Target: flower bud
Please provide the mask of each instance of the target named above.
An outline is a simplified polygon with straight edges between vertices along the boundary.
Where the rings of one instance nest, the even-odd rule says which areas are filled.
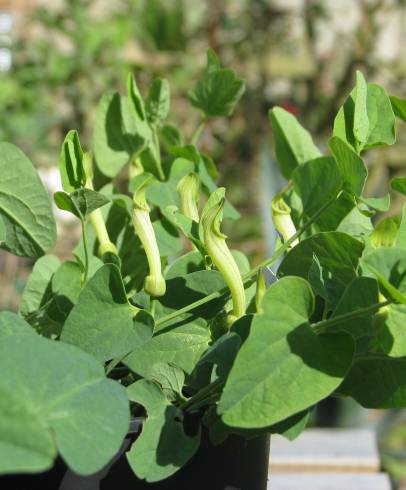
[[[186,216],[196,222],[199,222],[198,202],[199,198],[200,190],[200,179],[196,173],[193,172],[189,174],[184,176],[179,182],[177,186],[177,190],[180,196],[181,206],[181,212]]]
[[[272,201],[272,219],[275,227],[278,232],[282,235],[284,242],[288,241],[297,231],[291,217],[291,210],[289,206],[288,206],[279,193]],[[299,243],[298,238],[292,242],[291,246],[293,247]]]

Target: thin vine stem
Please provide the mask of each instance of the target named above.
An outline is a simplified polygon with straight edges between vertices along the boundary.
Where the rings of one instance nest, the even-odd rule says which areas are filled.
[[[205,125],[207,120],[206,118],[202,118],[199,122],[191,137],[190,143],[195,146],[199,143],[198,142]]]
[[[366,307],[355,310],[351,312],[345,313],[326,320],[323,320],[312,325],[313,329],[316,333],[321,333],[336,325],[346,321],[350,321],[371,313],[371,314],[377,311],[381,308],[387,306],[393,302],[390,300],[384,300],[386,301],[376,303]]]
[[[82,279],[82,284],[85,284],[87,280],[88,276],[89,264],[89,258],[87,242],[86,231],[85,223],[84,219],[81,219],[82,235],[84,251],[85,265],[84,263],[85,268],[84,273]]]
[[[204,401],[208,397],[212,395],[214,391],[220,388],[224,385],[224,381],[219,378],[214,381],[208,385],[203,388],[194,395],[181,404],[179,408],[183,410],[189,409],[193,406],[199,402]]]
[[[256,276],[259,270],[273,264],[291,245],[297,238],[301,236],[303,232],[327,210],[336,200],[340,196],[341,192],[339,194],[328,201],[301,227],[298,230],[294,235],[275,251],[271,257],[265,260],[242,276],[245,287],[250,280],[251,280],[253,276]],[[159,319],[156,323],[157,326],[161,326],[186,313],[195,309],[204,304],[229,293],[228,287],[226,287],[221,290],[210,294],[202,298]]]

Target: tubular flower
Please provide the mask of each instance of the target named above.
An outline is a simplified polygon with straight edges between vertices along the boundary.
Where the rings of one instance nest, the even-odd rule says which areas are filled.
[[[193,172],[189,174],[184,176],[179,182],[177,186],[177,190],[180,196],[181,206],[181,210],[183,214],[191,219],[196,222],[199,222],[198,202],[199,198],[200,190],[200,179],[196,173]]]
[[[134,228],[144,248],[147,257],[149,268],[149,275],[145,278],[144,285],[145,292],[151,296],[156,297],[165,295],[166,289],[166,284],[162,272],[160,255],[154,230],[150,218],[150,210],[145,197],[145,193],[146,187],[152,178],[152,175],[146,176],[145,174],[139,176],[140,183],[134,192],[133,201],[134,207],[132,217]]]
[[[203,240],[207,251],[212,261],[222,275],[226,283],[230,290],[233,303],[233,308],[232,313],[227,316],[227,324],[230,328],[233,322],[245,314],[246,306],[246,300],[244,287],[240,272],[236,263],[226,243],[227,236],[220,231],[220,226],[223,214],[223,208],[225,203],[224,194],[224,188],[220,188],[211,196],[203,211],[201,224],[202,228]]]
[[[115,255],[119,255],[117,249],[114,243],[112,243],[109,237],[102,213],[100,207],[89,214],[89,220],[94,230],[99,243],[99,254],[102,256],[107,253],[111,253]],[[86,180],[85,187],[94,191],[93,180],[92,158],[90,153],[84,153],[83,164],[85,170]]]
[[[272,201],[271,210],[272,208],[272,218],[274,225],[277,230],[282,236],[285,242],[289,240],[297,231],[291,217],[291,210],[289,206],[288,206],[279,193]],[[291,246],[293,247],[299,243],[298,238],[292,242]]]

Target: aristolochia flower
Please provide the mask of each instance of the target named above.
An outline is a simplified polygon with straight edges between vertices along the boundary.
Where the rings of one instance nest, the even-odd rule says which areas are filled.
[[[220,226],[223,215],[223,209],[225,202],[224,196],[225,192],[225,188],[221,188],[214,192],[210,197],[203,211],[201,222],[202,238],[208,254],[214,264],[220,272],[230,290],[233,303],[233,308],[232,313],[228,315],[227,322],[229,327],[236,320],[245,314],[246,306],[246,300],[244,287],[240,272],[236,263],[227,245],[226,240],[227,236],[220,231]]]
[[[289,240],[297,231],[291,217],[291,210],[282,197],[279,193],[272,201],[271,210],[272,208],[272,218],[274,225],[277,230],[282,236],[285,242]],[[299,243],[298,238],[292,242],[291,246],[293,247]]]
[[[149,174],[143,174],[135,178],[139,181],[135,185],[135,190],[133,198],[134,207],[132,217],[134,228],[144,248],[147,257],[149,268],[149,275],[145,278],[144,285],[145,292],[151,296],[157,297],[165,295],[166,289],[166,284],[162,272],[160,255],[154,230],[150,218],[150,209],[147,203],[145,196],[146,187],[153,177]]]
[[[196,222],[199,222],[198,204],[200,189],[200,179],[196,173],[193,172],[189,174],[184,176],[179,182],[177,186],[177,190],[179,194],[181,203],[181,210],[183,214],[191,219]]]

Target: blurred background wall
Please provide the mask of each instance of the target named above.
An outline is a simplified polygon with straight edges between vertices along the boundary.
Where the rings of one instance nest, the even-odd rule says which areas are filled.
[[[386,87],[390,94],[406,97],[406,0],[56,0],[0,0],[0,139],[10,141],[22,148],[37,166],[51,192],[60,187],[56,169],[61,141],[69,129],[78,129],[84,146],[90,148],[96,104],[106,89],[123,89],[127,72],[133,71],[141,87],[145,87],[154,76],[169,78],[172,92],[171,117],[190,134],[196,125],[195,115],[189,115],[186,94],[205,64],[205,53],[208,46],[214,47],[224,65],[231,67],[247,81],[247,91],[232,118],[213,123],[205,130],[201,143],[203,149],[212,155],[222,174],[222,182],[227,184],[229,198],[242,214],[242,219],[228,232],[238,248],[247,253],[253,264],[272,250],[275,237],[269,214],[270,199],[284,184],[273,162],[270,128],[267,118],[267,110],[277,103],[291,111],[313,134],[322,147],[325,134],[331,129],[335,113],[353,84],[355,69],[361,69],[368,81],[377,81]],[[383,433],[384,464],[398,482],[406,478],[406,426],[404,410],[383,417],[356,411],[350,406],[337,417],[341,424],[372,423]],[[389,177],[405,172],[406,132],[399,127],[399,144],[392,148],[370,152],[367,157],[371,177],[367,195],[382,196]],[[0,308],[15,308],[30,265],[27,261],[0,253]],[[76,228],[62,220],[57,252],[61,256],[67,255],[77,235]],[[401,201],[395,203],[392,212],[400,212]]]

